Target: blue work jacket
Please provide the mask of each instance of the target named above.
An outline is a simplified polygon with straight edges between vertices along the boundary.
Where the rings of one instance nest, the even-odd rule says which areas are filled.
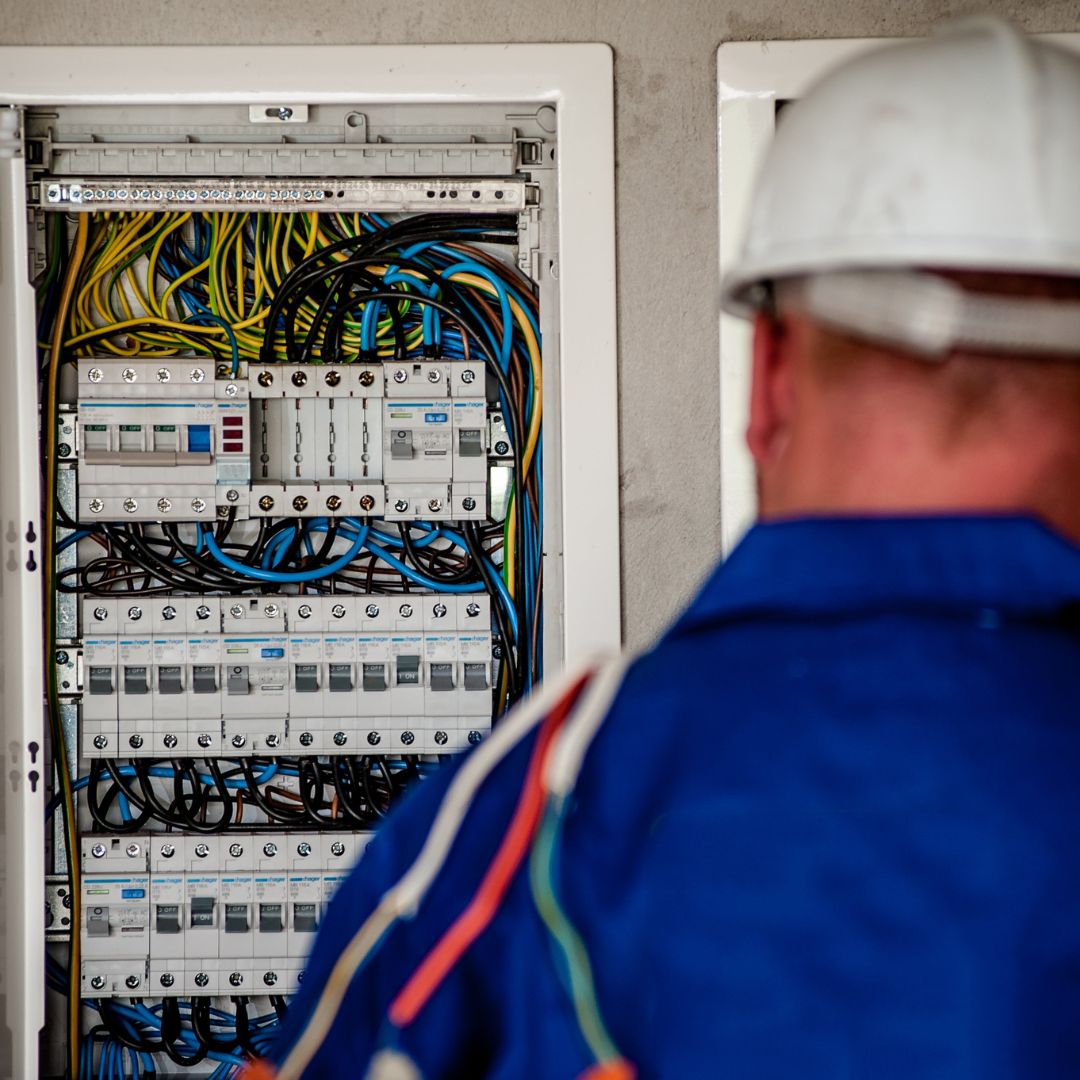
[[[1032,519],[965,517],[800,520],[756,526],[654,649],[635,662],[584,764],[562,841],[559,889],[592,960],[599,1003],[614,1042],[643,1078],[769,1080],[989,1080],[1080,1075],[1080,551]],[[396,1045],[427,1079],[574,1080],[593,1064],[523,870],[514,879],[499,912],[412,1025],[398,1032],[386,1022],[387,1004],[472,897],[514,811],[535,734],[510,754],[482,786],[450,857],[414,919],[396,925],[352,985],[305,1078],[363,1078],[378,1047]],[[279,1062],[307,1023],[331,966],[379,897],[414,859],[450,777],[425,782],[387,823],[330,906],[277,1048]]]

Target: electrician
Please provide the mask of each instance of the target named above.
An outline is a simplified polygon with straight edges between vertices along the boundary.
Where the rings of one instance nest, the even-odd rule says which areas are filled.
[[[1080,1076],[1080,476],[1080,60],[992,19],[959,22],[928,41],[873,51],[834,72],[784,115],[760,180],[742,263],[725,284],[725,305],[755,320],[749,442],[759,473],[761,521],[648,654],[543,691],[452,770],[427,784],[389,821],[330,907],[274,1057],[249,1075],[284,1078],[674,1078],[991,1080]]]

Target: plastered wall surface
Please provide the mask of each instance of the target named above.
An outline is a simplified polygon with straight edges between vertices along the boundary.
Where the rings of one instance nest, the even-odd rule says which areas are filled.
[[[602,41],[614,46],[616,61],[622,556],[625,640],[642,645],[684,604],[716,558],[719,548],[719,439],[715,420],[718,388],[715,48],[723,41],[826,37],[906,36],[926,33],[938,18],[988,10],[1011,17],[1031,32],[1080,31],[1080,4],[1072,0],[985,0],[981,3],[940,0],[726,0],[437,0],[376,3],[369,0],[263,0],[251,3],[224,3],[219,0],[0,0],[0,44],[273,44]]]

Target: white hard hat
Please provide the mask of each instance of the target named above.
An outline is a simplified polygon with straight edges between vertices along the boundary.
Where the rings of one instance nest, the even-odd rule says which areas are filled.
[[[1080,353],[1080,308],[1072,304],[980,298],[976,308],[967,304],[969,295],[940,277],[916,279],[911,271],[960,270],[1080,277],[1080,56],[1025,36],[1004,19],[980,17],[953,22],[929,40],[874,50],[836,69],[784,112],[762,169],[740,263],[723,281],[723,304],[732,314],[749,315],[763,304],[769,284],[807,277],[800,300],[835,324],[936,356],[975,337],[979,347]]]

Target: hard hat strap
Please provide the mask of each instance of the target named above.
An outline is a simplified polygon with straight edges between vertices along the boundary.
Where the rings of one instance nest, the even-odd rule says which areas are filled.
[[[942,360],[953,350],[1024,355],[1032,354],[1071,355],[1080,360],[1080,304],[1039,299],[1007,297],[967,291],[940,275],[912,270],[886,271],[857,271],[815,274],[778,282],[781,309],[789,304],[822,323],[876,343],[898,347],[929,360]]]

